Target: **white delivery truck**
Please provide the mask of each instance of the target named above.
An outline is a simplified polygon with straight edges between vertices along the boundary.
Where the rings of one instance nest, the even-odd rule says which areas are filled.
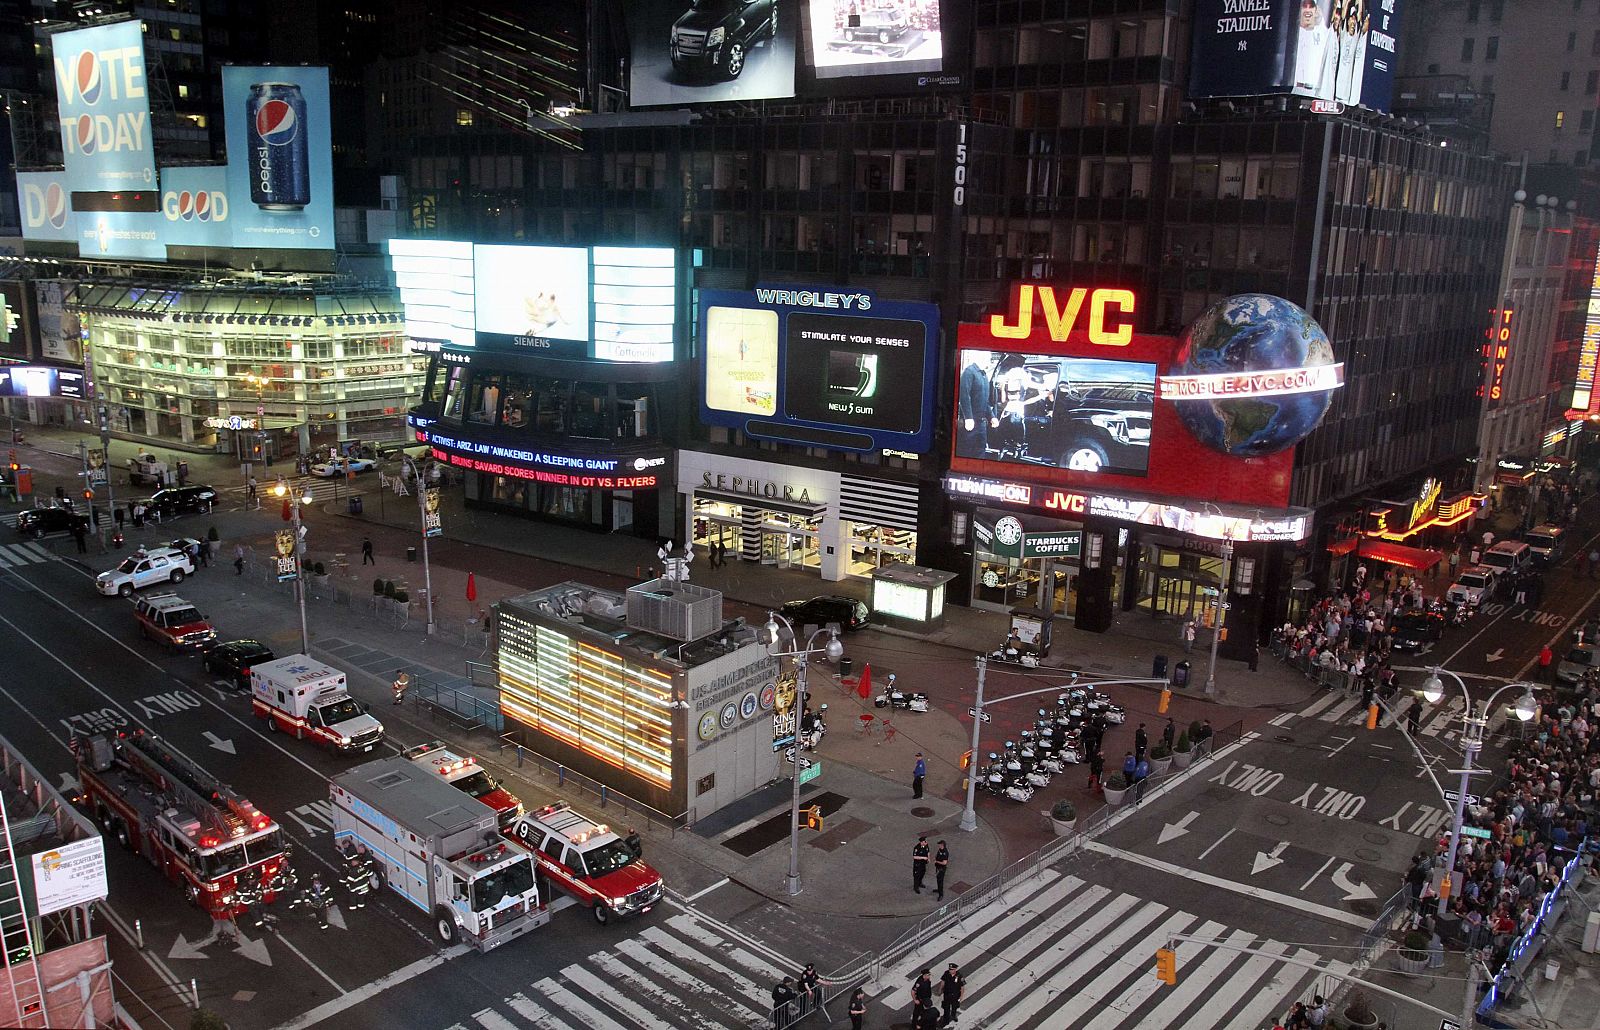
[[[431,916],[438,939],[447,944],[463,941],[484,952],[548,923],[550,914],[538,895],[533,856],[500,836],[496,812],[408,759],[393,757],[369,762],[333,777],[330,788],[336,843],[351,843],[370,854],[379,881]]]
[[[369,713],[369,707],[349,696],[345,673],[301,654],[296,654],[252,666],[251,687],[252,710],[256,717],[266,720],[269,731],[290,733],[299,738],[308,737],[332,749],[343,752],[371,752],[383,737],[383,725]]]
[[[130,484],[136,485],[147,483],[160,486],[168,484],[171,477],[169,465],[151,453],[142,451],[127,460]]]

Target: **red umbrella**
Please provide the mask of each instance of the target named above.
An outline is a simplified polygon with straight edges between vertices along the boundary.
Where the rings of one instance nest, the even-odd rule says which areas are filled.
[[[871,678],[870,661],[864,665],[863,670],[858,683],[858,696],[863,699],[868,699],[871,695]]]
[[[477,590],[475,582],[475,575],[470,571],[466,585],[466,599],[470,602],[475,602],[477,598]]]

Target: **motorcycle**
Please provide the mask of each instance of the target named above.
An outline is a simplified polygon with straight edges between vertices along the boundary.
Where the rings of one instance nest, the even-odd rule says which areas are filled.
[[[878,708],[891,708],[926,714],[929,710],[929,702],[926,694],[919,692],[907,693],[891,687],[875,697],[874,706]]]
[[[1009,777],[1000,763],[1000,756],[994,752],[989,752],[989,765],[984,768],[980,785],[985,791],[997,797],[1003,797],[1018,802],[1028,802],[1035,792],[1032,786]]]
[[[1063,770],[1063,766],[1055,756],[1042,748],[1031,730],[1024,730],[1021,735],[1022,739],[1021,751],[1024,763],[1028,762],[1030,753],[1033,757],[1034,768],[1039,772],[1048,775],[1060,774]]]
[[[803,718],[800,732],[797,739],[798,745],[804,750],[814,752],[826,733],[826,727],[823,717],[829,706],[825,703],[820,706],[818,711]]]
[[[1049,786],[1050,776],[1037,768],[1037,764],[1030,749],[1026,758],[1014,742],[1006,741],[1004,755],[1006,772],[1020,782],[1024,782],[1035,787]]]
[[[1021,651],[1011,648],[1002,648],[991,652],[988,657],[990,661],[1019,665],[1025,668],[1038,668],[1040,664],[1039,656],[1034,652],[1028,651]]]

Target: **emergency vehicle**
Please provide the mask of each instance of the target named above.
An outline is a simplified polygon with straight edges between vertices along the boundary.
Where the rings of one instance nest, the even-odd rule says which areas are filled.
[[[549,922],[549,911],[541,902],[533,860],[525,851],[508,843],[498,832],[496,811],[463,793],[409,759],[390,757],[369,762],[335,776],[330,787],[336,845],[350,844],[370,854],[379,889],[386,885],[432,917],[436,934],[446,945],[461,940],[486,952]]]
[[[190,901],[218,920],[237,918],[252,904],[273,902],[286,861],[279,825],[243,797],[151,734],[138,730],[73,737],[72,744],[81,790],[77,800],[112,839],[158,866],[171,881],[182,886]]]
[[[300,653],[252,666],[250,673],[252,713],[257,717],[266,720],[269,731],[290,733],[299,738],[309,738],[330,748],[344,752],[371,752],[383,737],[383,725],[369,713],[369,707],[349,696],[344,673]]]
[[[572,810],[566,801],[558,801],[519,817],[508,832],[513,839],[531,851],[537,858],[541,878],[571,894],[582,906],[590,907],[597,922],[605,925],[613,916],[624,916],[647,912],[661,899],[664,884],[659,873],[642,861],[636,837],[625,840],[604,824],[596,823]]]
[[[507,830],[525,810],[521,800],[509,792],[472,757],[463,757],[451,751],[444,742],[435,740],[403,750],[400,756],[443,778],[445,782],[488,805],[496,811],[500,827]]]

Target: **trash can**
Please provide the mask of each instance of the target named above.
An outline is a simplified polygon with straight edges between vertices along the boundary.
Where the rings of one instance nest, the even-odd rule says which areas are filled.
[[[853,659],[846,657],[841,657],[838,661],[838,673],[841,678],[851,675],[853,668]]]
[[[407,546],[407,558],[408,562],[416,563],[417,558],[417,548],[414,546]]]
[[[349,514],[355,515],[359,515],[363,513],[363,498],[359,495],[353,495],[348,500],[348,508]]]
[[[1168,666],[1168,656],[1162,654],[1158,654],[1153,657],[1151,678],[1156,679],[1165,679],[1167,674]]]
[[[1186,688],[1190,680],[1191,663],[1187,660],[1178,662],[1174,668],[1172,679],[1173,686],[1179,688]]]

